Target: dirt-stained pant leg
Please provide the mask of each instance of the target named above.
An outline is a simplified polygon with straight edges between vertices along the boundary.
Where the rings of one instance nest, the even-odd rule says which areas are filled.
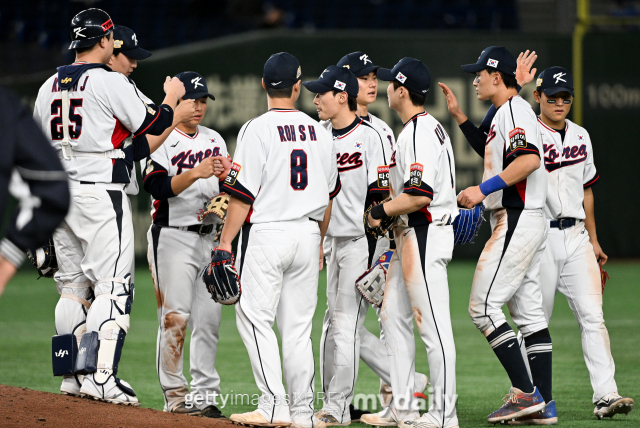
[[[486,336],[507,321],[501,308],[515,296],[517,297],[509,307],[513,320],[525,336],[547,327],[542,306],[542,299],[536,273],[539,268],[540,249],[545,243],[547,227],[544,215],[541,210],[514,210],[500,209],[491,212],[492,236],[487,242],[482,252],[474,275],[470,298],[469,313],[476,327]]]
[[[430,377],[433,393],[429,403],[428,416],[432,423],[446,428],[459,425],[456,410],[456,353],[450,316],[447,266],[452,257],[453,245],[453,227],[432,225],[408,228],[396,235],[402,263],[403,276],[418,330],[426,348],[430,371]]]
[[[384,338],[389,360],[391,384],[394,396],[392,406],[396,409],[398,420],[411,420],[419,416],[418,409],[411,408],[414,390],[415,352],[415,342],[413,330],[413,315],[409,298],[403,279],[402,264],[399,254],[401,250],[399,246],[390,262],[383,301],[380,313],[380,319],[385,333]]]

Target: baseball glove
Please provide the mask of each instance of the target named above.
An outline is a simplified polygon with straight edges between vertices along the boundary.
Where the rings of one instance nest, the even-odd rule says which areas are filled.
[[[223,222],[226,216],[229,200],[229,194],[222,193],[208,200],[205,204],[203,209],[198,213],[197,219],[205,224],[217,224]]]
[[[211,263],[206,266],[203,271],[202,278],[213,300],[224,305],[233,305],[239,301],[241,294],[241,286],[239,277],[234,265],[234,253],[216,248],[211,252]]]
[[[391,200],[391,198],[388,198],[379,203],[372,203],[367,209],[364,213],[363,218],[365,232],[372,235],[377,239],[382,236],[385,236],[390,229],[394,226],[398,217],[396,216],[389,216],[381,220],[379,225],[375,227],[370,227],[368,220],[369,213],[373,207],[379,204],[382,204]]]
[[[473,240],[477,235],[484,220],[483,214],[485,209],[483,202],[470,209],[459,207],[459,214],[453,222],[454,236],[454,244],[465,244],[473,241]]]
[[[394,250],[388,250],[381,255],[374,265],[362,274],[356,281],[356,286],[358,290],[365,298],[370,303],[379,307],[382,305],[386,280],[386,276],[390,261],[394,253]]]
[[[54,244],[51,236],[48,243],[41,247],[33,251],[29,250],[27,251],[27,255],[32,264],[36,267],[40,276],[39,277],[53,278],[55,273],[58,271],[58,267]]]
[[[602,293],[604,293],[605,288],[607,280],[609,279],[609,277],[608,273],[604,270],[600,264],[599,264],[601,279]]]

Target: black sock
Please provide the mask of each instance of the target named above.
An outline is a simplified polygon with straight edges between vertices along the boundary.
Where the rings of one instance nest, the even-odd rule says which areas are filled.
[[[549,330],[546,328],[524,338],[529,364],[534,385],[538,388],[542,396],[546,403],[552,402],[552,342],[550,337]]]
[[[488,341],[507,373],[511,381],[512,386],[526,393],[531,393],[534,388],[529,377],[515,334],[509,324],[505,323],[496,329],[496,330],[486,337]]]

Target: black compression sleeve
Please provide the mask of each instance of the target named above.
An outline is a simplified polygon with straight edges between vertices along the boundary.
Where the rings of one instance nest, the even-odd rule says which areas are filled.
[[[174,112],[172,108],[166,104],[162,104],[155,110],[148,108],[145,119],[139,129],[134,133],[134,137],[138,137],[145,134],[160,135],[165,131],[165,129],[172,125]]]
[[[459,126],[469,143],[476,152],[483,158],[485,153],[485,144],[487,136],[482,130],[477,128],[469,119]]]

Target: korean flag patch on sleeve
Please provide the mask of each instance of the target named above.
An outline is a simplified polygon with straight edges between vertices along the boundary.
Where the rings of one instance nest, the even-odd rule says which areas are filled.
[[[241,165],[238,164],[234,162],[231,167],[226,178],[225,177],[224,183],[233,186],[236,182],[238,175],[241,169]]]
[[[513,129],[509,134],[510,151],[512,152],[527,147],[527,143],[526,136],[524,129],[518,127]]]

